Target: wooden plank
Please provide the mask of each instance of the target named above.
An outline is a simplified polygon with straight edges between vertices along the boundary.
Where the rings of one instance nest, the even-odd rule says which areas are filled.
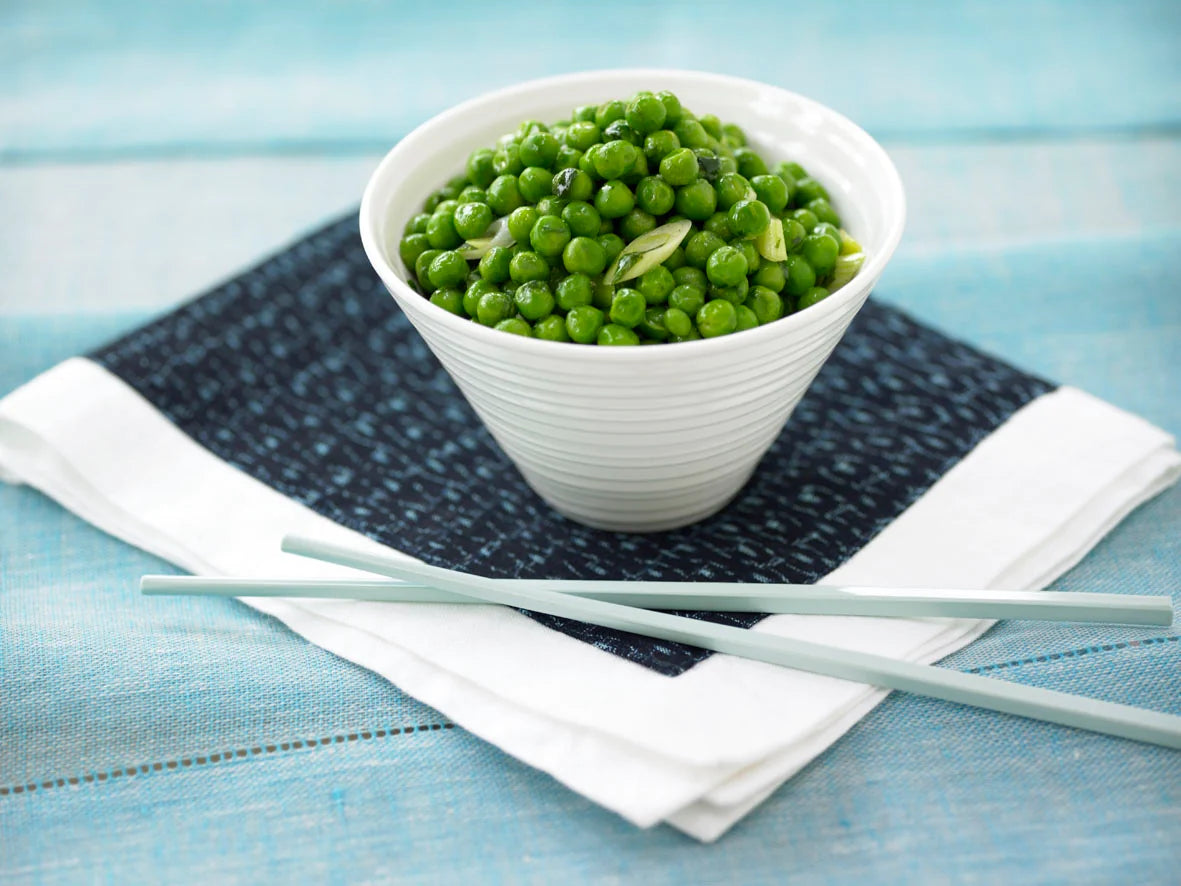
[[[348,158],[269,158],[0,167],[0,240],[0,313],[57,313],[156,309],[177,302],[254,261],[290,239],[356,204],[377,155]],[[895,264],[963,249],[982,250],[1074,238],[1124,238],[1181,226],[1181,139],[1113,140],[1071,144],[1009,144],[890,148],[908,189],[909,224]]]
[[[753,77],[803,92],[839,109],[882,137],[1120,128],[1178,128],[1181,118],[1181,4],[1162,2],[879,3],[872,0],[802,4],[752,0],[740,6],[661,1],[637,6],[625,0],[557,0],[544,6],[461,0],[446,5],[290,2],[279,5],[230,3],[195,6],[176,0],[147,4],[125,0],[68,0],[60,3],[17,2],[0,5],[0,157],[17,158],[113,151],[237,151],[314,145],[353,149],[385,144],[437,111],[488,89],[538,76],[582,69],[629,66],[693,67]]]

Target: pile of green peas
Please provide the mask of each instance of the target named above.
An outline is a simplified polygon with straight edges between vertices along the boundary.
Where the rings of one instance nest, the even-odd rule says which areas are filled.
[[[766,324],[818,303],[845,280],[835,273],[839,257],[861,250],[844,232],[825,188],[796,163],[782,162],[772,169],[748,144],[743,130],[710,114],[696,117],[672,93],[640,91],[631,98],[575,108],[570,118],[550,125],[528,119],[494,146],[472,152],[465,171],[430,196],[405,228],[398,250],[415,286],[437,306],[456,315],[508,333],[579,344],[630,345],[687,341],[724,335]],[[603,274],[633,241],[667,223],[685,219],[692,225],[668,257],[639,276],[611,285]],[[770,260],[755,246],[775,218],[782,226],[785,259]]]

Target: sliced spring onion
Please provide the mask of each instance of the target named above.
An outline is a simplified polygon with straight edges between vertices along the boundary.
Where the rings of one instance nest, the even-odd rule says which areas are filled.
[[[481,257],[494,247],[505,247],[513,245],[515,241],[508,230],[506,218],[499,218],[491,224],[483,237],[467,241],[455,250],[465,259],[477,259]]]
[[[849,255],[862,252],[862,246],[843,229],[839,229],[840,241],[840,255]]]
[[[755,240],[755,246],[760,256],[769,261],[778,262],[787,260],[787,251],[782,221],[778,218],[772,217],[768,226]]]
[[[832,276],[828,285],[829,292],[833,292],[839,289],[855,277],[864,261],[865,257],[863,251],[851,254],[838,256]]]
[[[652,268],[662,263],[675,251],[692,227],[692,222],[686,218],[657,227],[629,243],[603,275],[603,282],[612,285],[641,276]]]

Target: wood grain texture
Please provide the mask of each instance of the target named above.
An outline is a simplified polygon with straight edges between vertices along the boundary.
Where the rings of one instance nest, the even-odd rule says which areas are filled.
[[[737,14],[725,3],[556,0],[543,6],[459,0],[446,5],[366,2],[206,3],[198,7],[175,0],[149,4],[120,0],[11,1],[0,7],[0,156],[15,158],[99,153],[286,150],[378,148],[454,102],[524,79],[583,69],[634,66],[686,67],[747,76],[784,86],[832,105],[880,137],[1000,136],[1119,128],[1175,130],[1181,122],[1181,5],[1170,2],[882,2],[851,0],[837,4],[744,3]]]

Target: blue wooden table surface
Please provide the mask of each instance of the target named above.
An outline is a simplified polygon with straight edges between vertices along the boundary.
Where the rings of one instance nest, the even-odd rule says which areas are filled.
[[[398,136],[436,111],[493,87],[554,72],[620,66],[693,67],[754,77],[809,94],[847,114],[884,142],[903,174],[911,206],[907,235],[877,294],[1026,368],[1091,391],[1178,434],[1181,419],[1181,3],[768,3],[695,3],[406,4],[31,2],[0,4],[0,395],[59,360],[100,343],[354,204],[376,159]],[[170,567],[102,534],[27,487],[0,487],[0,882],[201,880],[723,882],[1170,881],[1181,863],[1181,755],[896,695],[716,845],[703,847],[665,827],[643,833],[457,728],[429,708],[229,600],[139,600],[137,576]],[[946,664],[1176,711],[1181,648],[1176,635],[1003,624]],[[1181,589],[1181,493],[1174,489],[1132,515],[1057,586],[1118,592]]]

